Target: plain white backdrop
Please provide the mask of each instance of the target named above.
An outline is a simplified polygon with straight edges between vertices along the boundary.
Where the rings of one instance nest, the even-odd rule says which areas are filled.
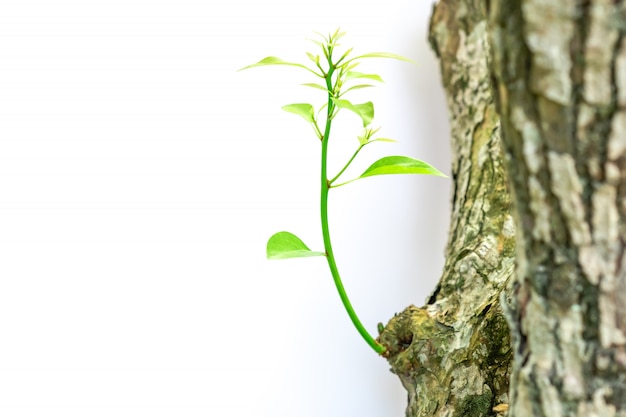
[[[398,139],[399,143],[370,145],[356,164],[353,175],[383,155],[403,154],[425,160],[450,174],[447,117],[437,66],[426,40],[431,1],[275,0],[194,1],[190,0],[3,0],[0,4],[0,414],[4,417],[166,416],[379,417],[403,416],[406,397],[398,379],[356,333],[341,305],[323,258],[280,261],[265,261],[265,242],[272,233],[286,229],[300,236],[314,251],[322,246],[318,215],[318,142],[301,118],[281,111],[280,105],[305,101],[322,104],[324,96],[297,84],[313,81],[306,72],[284,67],[235,71],[268,55],[305,62],[313,31],[328,32],[340,27],[348,33],[343,43],[358,52],[385,51],[406,55],[418,64],[381,60],[368,61],[362,69],[379,73],[387,83],[354,95],[353,100],[374,100],[381,135]],[[447,232],[450,180],[433,177],[384,176],[360,181],[330,193],[330,221],[340,270],[356,311],[370,331],[410,304],[422,305],[440,275]],[[359,121],[347,114],[338,124],[331,150],[331,170],[336,169],[358,142]]]

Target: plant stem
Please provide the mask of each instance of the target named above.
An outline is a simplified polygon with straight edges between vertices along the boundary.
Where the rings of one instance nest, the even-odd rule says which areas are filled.
[[[342,302],[352,322],[365,341],[379,354],[383,354],[387,349],[377,342],[368,332],[360,321],[351,304],[342,283],[335,260],[331,243],[328,220],[328,195],[330,183],[327,177],[327,162],[328,144],[334,109],[334,103],[332,99],[333,90],[332,77],[335,69],[335,65],[332,61],[332,47],[329,44],[327,57],[329,65],[329,69],[325,79],[328,91],[328,100],[326,124],[322,142],[321,181],[321,218],[323,238],[327,261],[336,287]]]
[[[329,181],[329,186],[333,184],[341,175],[345,171],[355,158],[363,147],[365,145],[360,145],[348,162],[346,164],[334,178]]]

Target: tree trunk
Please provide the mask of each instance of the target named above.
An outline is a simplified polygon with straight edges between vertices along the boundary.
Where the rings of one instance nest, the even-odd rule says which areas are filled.
[[[430,32],[431,45],[440,58],[442,77],[447,96],[452,132],[453,168],[452,218],[443,274],[439,284],[423,308],[410,307],[392,319],[381,335],[381,341],[390,347],[389,362],[408,392],[407,416],[490,416],[494,410],[505,410],[508,399],[510,366],[512,355],[509,331],[498,298],[512,277],[515,252],[515,232],[501,153],[499,121],[495,107],[490,78],[486,11],[481,0],[472,3],[459,0],[446,0],[439,3],[434,10]]]
[[[503,133],[503,146],[518,228],[516,290],[517,310],[512,322],[515,354],[512,377],[511,416],[603,416],[626,415],[626,271],[625,267],[626,217],[626,45],[623,41],[626,13],[623,1],[522,1],[493,1],[491,13],[493,66]]]
[[[452,219],[444,269],[439,285],[423,308],[411,306],[391,320],[379,338],[390,347],[388,360],[409,394],[407,416],[626,416],[626,91],[626,8],[623,0],[490,0],[439,0],[431,17],[430,41],[440,60],[452,126],[453,172]]]

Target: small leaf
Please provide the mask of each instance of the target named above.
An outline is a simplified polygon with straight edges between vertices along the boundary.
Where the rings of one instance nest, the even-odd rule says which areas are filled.
[[[294,103],[296,104],[291,104],[283,106],[282,107],[283,110],[299,115],[312,124],[314,121],[314,109],[312,105],[307,103]]]
[[[364,127],[368,126],[372,121],[374,117],[374,107],[372,102],[366,102],[366,103],[354,105],[359,110],[361,117],[363,120]]]
[[[337,62],[336,64],[339,64],[341,62],[352,52],[353,48],[351,48],[347,50]]]
[[[271,65],[285,65],[301,67],[306,67],[301,64],[288,62],[283,60],[280,58],[272,56],[269,56],[256,63],[245,67],[240,70],[256,67]]]
[[[304,65],[285,61],[277,57],[269,56],[254,64],[249,65],[238,70],[240,71],[251,68],[272,65],[283,65],[299,67],[307,70],[322,78],[322,76],[313,70]]]
[[[373,87],[375,86],[368,84],[360,84],[351,87],[345,90],[342,94],[344,94],[352,90],[360,89],[364,88]]]
[[[327,88],[319,84],[315,83],[305,83],[301,84],[301,85],[310,87],[322,90],[326,92],[328,91]]]
[[[331,39],[337,40],[346,35],[346,32],[340,32],[340,28],[337,28],[334,34],[333,34]]]
[[[350,101],[346,100],[332,99],[335,105],[340,108],[344,108],[350,110],[356,114],[362,119],[364,127],[368,126],[372,121],[374,117],[374,108],[372,102],[368,102],[360,104],[352,104]]]
[[[325,49],[325,44],[319,41],[312,39],[307,39],[310,41],[314,43],[320,47],[320,48]],[[321,36],[318,32],[313,32],[315,33]]]
[[[285,231],[279,232],[270,237],[267,243],[267,259],[284,259],[300,257],[325,256],[325,253],[311,251],[298,237],[291,233]]]
[[[383,82],[382,78],[379,75],[375,74],[367,74],[359,72],[353,71],[347,71],[344,77],[344,80],[347,81],[352,79],[361,78],[371,79],[376,81]]]
[[[356,59],[365,58],[388,58],[395,59],[408,62],[414,62],[411,60],[401,55],[391,53],[383,52],[371,52],[373,53],[369,53],[358,56],[352,59],[352,60]]]
[[[370,142],[370,138],[381,129],[379,127],[375,129],[367,128],[365,128],[363,134],[357,137],[361,146],[363,146]]]
[[[359,178],[363,178],[376,175],[395,174],[420,174],[447,177],[444,174],[432,166],[425,162],[404,156],[388,156],[380,159],[371,165]]]
[[[320,59],[319,55],[316,56],[309,52],[306,52],[307,55],[311,61],[317,64],[319,64]]]
[[[388,138],[377,138],[370,141],[369,140],[370,144],[372,142],[378,141],[385,142],[397,142],[396,140]]]

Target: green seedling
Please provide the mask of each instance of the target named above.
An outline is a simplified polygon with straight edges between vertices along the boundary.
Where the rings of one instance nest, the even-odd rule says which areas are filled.
[[[405,156],[387,156],[376,161],[359,176],[349,180],[337,182],[364,147],[376,142],[395,142],[391,138],[375,137],[379,129],[371,127],[374,116],[374,105],[370,101],[358,104],[353,103],[345,98],[346,93],[355,90],[373,87],[372,82],[383,82],[382,78],[376,74],[364,73],[353,70],[366,58],[388,58],[411,62],[407,58],[394,54],[382,52],[367,53],[351,57],[352,49],[346,50],[342,53],[337,52],[338,42],[345,34],[338,30],[327,36],[319,35],[322,39],[311,41],[319,47],[321,54],[307,53],[308,58],[313,62],[311,66],[285,61],[276,57],[270,56],[242,69],[275,65],[290,66],[305,70],[322,81],[317,83],[306,83],[302,85],[323,91],[326,96],[326,101],[316,109],[313,105],[306,103],[289,104],[282,107],[285,111],[301,116],[312,128],[315,135],[321,142],[321,177],[320,212],[324,251],[312,251],[294,234],[284,231],[272,235],[267,244],[267,258],[274,259],[321,256],[325,257],[341,300],[352,322],[365,341],[379,354],[383,355],[387,349],[374,339],[361,323],[350,302],[345,290],[337,267],[331,242],[328,218],[328,200],[329,190],[371,176],[391,174],[422,174],[446,177],[440,171],[425,162]],[[328,146],[331,133],[332,121],[344,110],[354,113],[362,120],[363,130],[357,137],[358,145],[353,155],[336,175],[329,178],[327,171]]]

